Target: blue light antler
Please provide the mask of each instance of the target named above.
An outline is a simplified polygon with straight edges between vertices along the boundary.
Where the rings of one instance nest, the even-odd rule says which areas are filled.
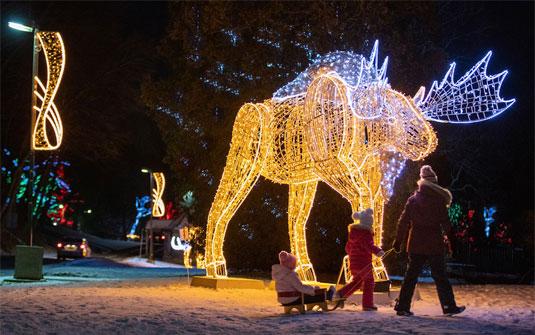
[[[505,100],[500,97],[500,88],[508,72],[507,70],[493,76],[488,76],[486,70],[492,53],[490,50],[478,63],[456,82],[454,80],[454,75],[455,63],[452,63],[444,78],[440,84],[434,81],[429,92],[425,98],[425,88],[422,86],[414,98],[415,103],[422,111],[426,119],[439,122],[452,123],[470,123],[483,121],[494,117],[500,114],[512,105],[516,99]]]

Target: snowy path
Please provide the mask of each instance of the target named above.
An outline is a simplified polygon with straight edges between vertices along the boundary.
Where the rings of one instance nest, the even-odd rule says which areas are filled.
[[[69,334],[81,332],[87,334],[266,334],[439,334],[532,334],[535,327],[535,288],[531,286],[458,286],[454,288],[459,302],[467,305],[467,312],[455,317],[441,317],[433,285],[420,285],[423,300],[415,303],[413,310],[418,316],[407,318],[396,317],[391,307],[381,306],[379,313],[361,312],[357,306],[348,306],[343,310],[330,313],[311,313],[304,315],[284,316],[280,307],[276,305],[274,290],[215,290],[189,287],[186,279],[168,279],[81,283],[57,286],[19,287],[11,285],[0,287],[0,331],[1,335],[16,334]]]

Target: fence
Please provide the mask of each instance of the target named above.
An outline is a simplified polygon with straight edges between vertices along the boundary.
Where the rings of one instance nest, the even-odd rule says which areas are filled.
[[[456,261],[475,266],[475,270],[480,272],[518,274],[525,272],[530,269],[529,258],[526,254],[524,249],[512,246],[500,246],[502,245],[491,246],[485,245],[481,246],[477,246],[470,244],[460,244],[455,247],[453,257]]]

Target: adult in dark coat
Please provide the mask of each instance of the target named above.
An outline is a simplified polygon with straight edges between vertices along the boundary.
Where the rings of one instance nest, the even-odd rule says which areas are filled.
[[[444,314],[457,314],[463,311],[465,307],[456,305],[453,291],[446,274],[444,258],[445,241],[451,230],[447,209],[451,203],[452,197],[448,190],[439,186],[436,174],[428,164],[420,169],[420,179],[418,183],[418,190],[408,199],[398,222],[397,236],[393,246],[394,250],[399,253],[402,244],[406,243],[406,250],[409,256],[409,260],[398,301],[395,307],[398,315],[408,316],[413,314],[410,310],[411,302],[418,276],[426,262],[429,262],[432,276],[435,282],[439,298]]]

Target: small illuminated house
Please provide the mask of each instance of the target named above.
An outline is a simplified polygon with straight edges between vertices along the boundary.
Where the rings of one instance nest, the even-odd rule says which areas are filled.
[[[184,256],[185,248],[176,247],[186,245],[189,238],[188,230],[190,226],[186,213],[180,213],[176,219],[170,220],[163,220],[153,219],[148,221],[146,225],[147,236],[152,231],[154,238],[154,250],[155,258],[161,259],[162,261],[179,264],[184,264]]]

